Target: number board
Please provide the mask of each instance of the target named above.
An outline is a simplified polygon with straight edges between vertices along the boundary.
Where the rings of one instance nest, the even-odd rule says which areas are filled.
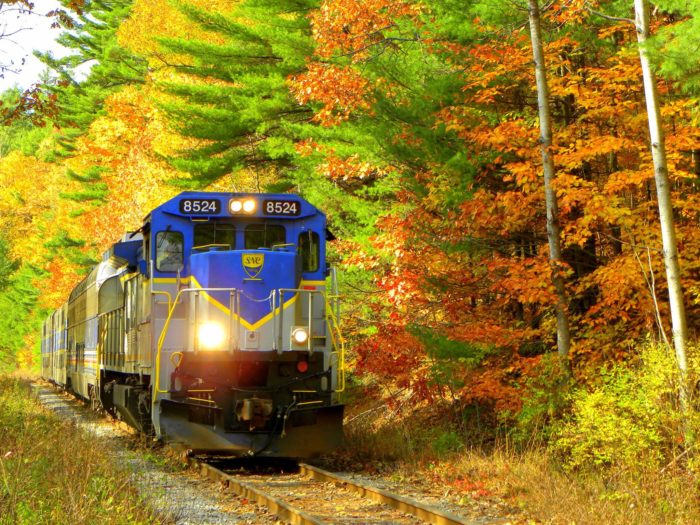
[[[296,201],[278,200],[264,200],[263,203],[262,210],[264,215],[297,216],[301,214],[301,203]]]
[[[221,201],[217,199],[182,199],[179,203],[179,209],[180,213],[190,215],[212,215],[219,214],[221,210]]]

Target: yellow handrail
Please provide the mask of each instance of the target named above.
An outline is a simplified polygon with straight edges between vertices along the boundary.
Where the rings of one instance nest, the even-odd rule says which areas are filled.
[[[185,290],[185,289],[178,291],[178,292],[169,309],[169,312],[158,340],[156,357],[155,392],[156,394],[161,393],[168,393],[168,390],[161,390],[160,385],[160,363],[161,353],[165,338],[171,319],[180,297]],[[154,397],[154,404],[155,402],[155,395]]]
[[[346,383],[345,354],[345,341],[340,330],[338,321],[331,307],[328,296],[326,298],[326,316],[328,323],[331,339],[332,348],[337,349],[330,353],[338,355],[338,377],[340,385],[335,391],[338,393],[345,391]]]

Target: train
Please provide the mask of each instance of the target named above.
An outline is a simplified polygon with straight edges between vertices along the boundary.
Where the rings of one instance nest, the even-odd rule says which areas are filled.
[[[341,401],[345,383],[345,350],[340,328],[340,307],[336,272],[326,262],[327,241],[333,240],[323,213],[300,196],[289,194],[184,192],[151,210],[138,230],[124,234],[71,292],[65,303],[49,314],[42,326],[41,357],[42,377],[142,432],[197,453],[268,457],[311,458],[331,452],[341,444],[344,407]]]

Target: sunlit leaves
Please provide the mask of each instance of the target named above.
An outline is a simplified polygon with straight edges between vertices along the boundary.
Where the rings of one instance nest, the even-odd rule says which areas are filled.
[[[321,104],[321,109],[316,112],[313,118],[326,126],[337,124],[348,118],[353,111],[360,110],[367,110],[370,106],[368,81],[352,68],[319,63],[311,63],[306,72],[291,79],[291,87],[296,99],[302,104],[313,102]]]

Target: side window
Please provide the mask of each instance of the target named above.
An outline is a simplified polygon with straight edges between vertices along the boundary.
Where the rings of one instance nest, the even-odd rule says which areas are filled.
[[[286,243],[286,234],[284,226],[267,224],[251,224],[246,227],[245,232],[245,249],[271,248],[275,245],[282,245]]]
[[[181,232],[169,231],[165,231],[156,233],[156,267],[158,271],[167,272],[176,272],[182,268],[184,260],[183,254],[184,246],[183,234]]]
[[[217,245],[221,247],[226,246],[229,251],[235,249],[235,229],[234,224],[220,223],[197,224],[194,229],[194,248],[202,248],[206,246]]]
[[[319,269],[320,249],[319,235],[315,232],[309,231],[300,234],[298,242],[298,249],[302,259],[302,272],[314,272]]]

